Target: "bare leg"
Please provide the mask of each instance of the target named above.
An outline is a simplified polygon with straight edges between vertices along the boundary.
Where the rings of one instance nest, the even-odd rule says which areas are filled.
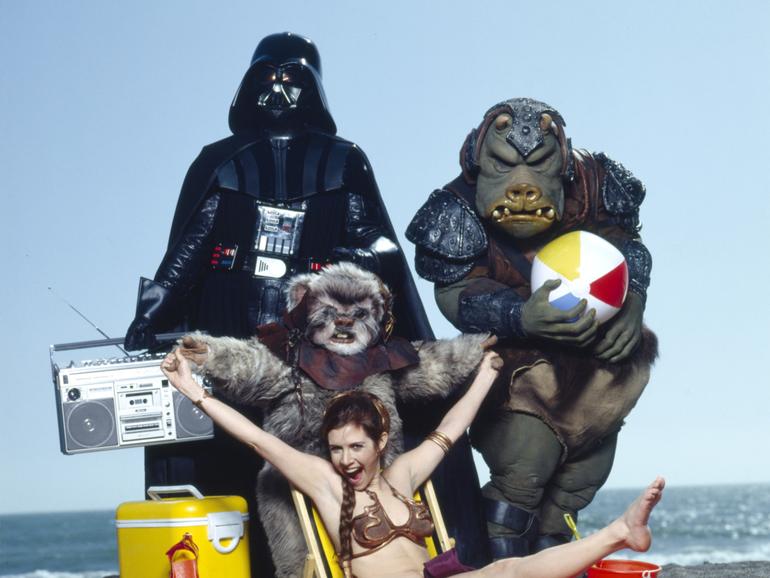
[[[597,532],[583,539],[547,549],[531,556],[501,560],[474,572],[461,574],[468,577],[504,576],[519,578],[571,578],[598,560],[612,553],[625,548],[641,551],[649,549],[651,542],[651,534],[647,525],[651,511],[660,500],[665,483],[664,479],[659,477],[631,504],[622,516]]]

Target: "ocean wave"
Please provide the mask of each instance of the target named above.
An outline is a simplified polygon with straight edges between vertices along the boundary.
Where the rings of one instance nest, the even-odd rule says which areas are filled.
[[[646,561],[661,565],[672,564],[683,566],[701,565],[705,563],[720,564],[755,561],[770,561],[770,544],[762,544],[750,545],[742,549],[715,549],[707,544],[666,551],[640,553],[624,551],[622,558]]]
[[[102,578],[117,577],[119,571],[115,570],[90,570],[87,572],[53,572],[49,570],[35,570],[32,572],[26,572],[23,574],[0,574],[0,578]]]

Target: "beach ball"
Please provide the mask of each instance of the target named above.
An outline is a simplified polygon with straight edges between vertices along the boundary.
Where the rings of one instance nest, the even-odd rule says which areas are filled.
[[[595,309],[597,318],[601,324],[613,317],[621,308],[625,299],[628,287],[628,269],[625,259],[618,249],[610,243],[597,235],[583,231],[575,231],[561,236],[544,246],[537,254],[532,264],[531,285],[533,292],[540,287],[548,280],[561,278],[562,284],[550,293],[549,300],[553,306],[563,310],[569,309],[578,304],[581,299],[587,299],[587,310]]]

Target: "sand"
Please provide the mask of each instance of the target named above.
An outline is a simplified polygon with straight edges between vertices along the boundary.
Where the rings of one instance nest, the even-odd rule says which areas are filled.
[[[764,561],[762,562],[739,562],[724,564],[713,564],[707,563],[695,566],[681,566],[674,564],[664,565],[658,578],[770,578],[770,562]]]
[[[681,566],[674,564],[664,565],[658,578],[770,578],[770,562],[738,562],[726,564],[711,564],[707,563],[695,566]],[[116,575],[104,577],[107,578],[120,578]]]

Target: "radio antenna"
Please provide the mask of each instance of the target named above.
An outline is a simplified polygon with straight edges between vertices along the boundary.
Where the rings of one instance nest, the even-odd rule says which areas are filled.
[[[53,288],[49,286],[48,289],[51,293],[62,301],[71,309],[91,326],[104,337],[107,339],[111,339],[110,337],[73,305],[68,301],[56,292]],[[127,356],[129,356],[129,354],[124,348],[117,344],[114,344],[121,352]]]

